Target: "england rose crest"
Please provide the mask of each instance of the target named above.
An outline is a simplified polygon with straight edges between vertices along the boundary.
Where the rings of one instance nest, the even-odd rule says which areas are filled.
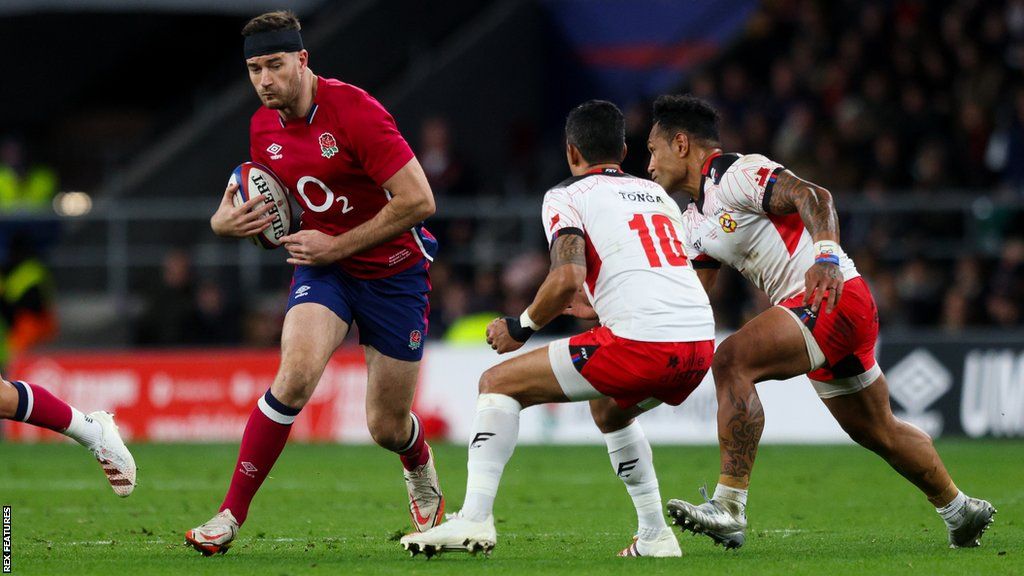
[[[337,143],[333,135],[329,133],[322,133],[319,138],[319,142],[323,157],[330,158],[337,154],[339,150],[337,146]]]
[[[422,344],[422,333],[418,330],[414,330],[410,332],[409,345],[410,350],[416,350],[420,348]]]

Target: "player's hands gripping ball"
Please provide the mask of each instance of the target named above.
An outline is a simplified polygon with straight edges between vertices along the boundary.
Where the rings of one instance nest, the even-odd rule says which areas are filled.
[[[226,188],[222,201],[210,221],[211,227],[215,234],[223,237],[246,238],[261,233],[269,227],[275,217],[268,212],[273,208],[272,204],[265,203],[262,196],[256,196],[238,206],[234,205],[234,199],[239,187],[237,183],[231,181]]]
[[[267,249],[280,247],[282,237],[288,234],[291,223],[291,211],[286,189],[279,179],[270,169],[255,162],[244,162],[233,170],[220,205],[211,219],[211,227],[219,236],[236,237],[248,237],[257,245]]]

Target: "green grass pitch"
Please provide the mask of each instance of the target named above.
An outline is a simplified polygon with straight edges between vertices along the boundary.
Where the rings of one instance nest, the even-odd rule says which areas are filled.
[[[829,574],[1024,574],[1024,441],[944,441],[938,446],[959,485],[971,494],[991,500],[1000,512],[979,549],[948,550],[943,524],[924,498],[873,454],[854,446],[764,446],[759,456],[749,508],[750,527],[746,547],[729,553],[701,536],[681,535],[683,559],[622,559],[614,554],[629,543],[636,519],[622,483],[612,475],[604,447],[519,447],[507,468],[496,507],[499,541],[492,557],[446,554],[428,561],[421,556],[412,559],[400,548],[396,538],[410,527],[398,458],[374,446],[290,445],[262,490],[234,547],[227,555],[205,558],[182,545],[182,533],[212,516],[224,493],[236,455],[236,445],[138,445],[133,448],[140,467],[140,484],[134,495],[124,501],[113,496],[98,467],[84,450],[72,445],[0,445],[0,504],[12,506],[13,574],[217,574],[588,574]],[[663,497],[698,499],[697,486],[716,481],[717,448],[654,446]],[[453,511],[462,501],[465,478],[465,447],[436,446],[440,476]]]

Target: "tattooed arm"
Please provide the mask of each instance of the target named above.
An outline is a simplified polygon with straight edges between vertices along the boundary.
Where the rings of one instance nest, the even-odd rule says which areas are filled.
[[[839,244],[839,232],[838,219],[831,194],[828,190],[813,183],[801,179],[788,170],[783,170],[778,176],[774,185],[766,195],[764,203],[766,210],[769,214],[781,215],[798,213],[804,225],[815,243],[826,240]],[[822,301],[827,299],[826,312],[832,312],[841,297],[844,279],[840,268],[837,264],[826,262],[816,262],[805,274],[806,285],[803,305],[810,303],[813,311],[817,311]]]
[[[566,234],[556,238],[551,247],[551,267],[547,276],[538,291],[532,303],[527,310],[530,316],[537,324],[542,326],[550,322],[560,315],[570,303],[586,278],[585,241],[583,237],[577,234]]]
[[[772,214],[781,215],[799,213],[802,221],[815,242],[823,240],[828,240],[839,243],[839,232],[838,219],[830,192],[822,187],[798,177],[788,170],[784,170],[779,174],[767,200],[767,211]]]
[[[569,233],[557,237],[551,246],[551,267],[547,276],[527,310],[530,317],[537,325],[544,326],[563,313],[570,304],[586,277],[585,241],[581,234]],[[508,327],[504,318],[500,318],[491,322],[487,329],[488,343],[500,353],[516,350],[524,344],[512,338],[508,333]]]

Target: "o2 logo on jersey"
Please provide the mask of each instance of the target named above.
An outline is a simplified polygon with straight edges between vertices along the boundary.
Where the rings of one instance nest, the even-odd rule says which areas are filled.
[[[339,152],[339,150],[334,136],[328,132],[322,133],[319,138],[319,143],[322,152],[322,156],[329,159]]]
[[[729,213],[725,212],[719,218],[719,223],[721,227],[725,233],[733,233],[736,229],[738,225],[737,223]]]
[[[304,176],[299,179],[296,186],[298,193],[305,202],[309,210],[319,213],[326,212],[334,203],[338,202],[342,203],[342,215],[351,211],[355,208],[349,205],[347,197],[342,195],[336,197],[335,193],[324,183],[318,179],[312,176]],[[317,204],[310,200],[305,191],[307,184],[313,184],[319,187],[324,193],[325,197],[322,203]]]

